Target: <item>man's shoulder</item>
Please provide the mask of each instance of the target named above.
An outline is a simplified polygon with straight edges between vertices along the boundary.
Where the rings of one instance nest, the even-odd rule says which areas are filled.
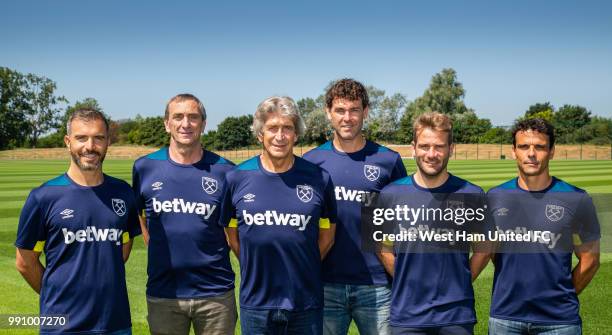
[[[161,162],[168,160],[168,147],[163,147],[158,150],[150,153],[146,155],[140,157],[136,160],[134,164],[135,168],[141,168],[147,165],[155,164]]]
[[[258,156],[254,156],[232,167],[227,171],[226,176],[228,182],[236,182],[241,179],[258,171],[259,169]]]
[[[588,193],[585,190],[567,182],[559,178],[555,177],[553,177],[553,185],[550,189],[549,191],[552,192],[574,193],[579,193],[584,194]]]
[[[451,175],[449,182],[450,182],[450,186],[451,186],[455,189],[461,192],[470,193],[483,193],[484,195],[484,190],[479,186],[467,180],[457,176],[453,175]]]
[[[331,153],[333,152],[333,146],[331,141],[327,141],[321,145],[310,150],[303,154],[302,157],[307,160],[311,162],[317,163],[324,159],[326,157]]]
[[[124,180],[105,174],[104,175],[104,182],[108,184],[109,186],[114,187],[121,188],[125,188],[129,190],[131,190],[129,183]]]
[[[32,189],[30,193],[30,197],[34,197],[38,202],[44,201],[47,199],[68,194],[65,190],[73,185],[65,173],[44,182],[36,188]]]
[[[234,167],[236,164],[214,152],[206,150],[204,155],[203,160],[206,164],[214,165],[218,165],[219,167],[224,168],[228,170]]]
[[[404,190],[409,189],[414,187],[414,183],[412,175],[411,175],[404,177],[391,182],[391,183],[387,184],[381,191],[385,193],[392,192],[400,190]]]
[[[493,187],[486,193],[490,194],[494,194],[512,192],[516,192],[518,189],[516,181],[516,177],[513,178],[503,183]]]
[[[393,157],[394,158],[399,157],[399,153],[396,151],[386,146],[373,141],[366,141],[366,148],[369,153],[377,154],[385,156]]]

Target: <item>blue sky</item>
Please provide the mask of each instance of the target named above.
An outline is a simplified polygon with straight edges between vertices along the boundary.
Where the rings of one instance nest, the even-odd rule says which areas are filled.
[[[454,68],[466,91],[465,104],[497,125],[509,125],[533,103],[549,101],[557,107],[567,103],[584,105],[596,115],[612,116],[612,1],[309,1],[191,2],[117,1],[15,1],[0,3],[0,65],[49,77],[58,83],[58,91],[72,102],[93,96],[113,118],[162,115],[165,103],[175,93],[192,92],[202,99],[209,114],[209,128],[214,128],[225,116],[253,113],[258,103],[270,95],[282,94],[297,98],[318,96],[332,79],[352,77],[390,93],[402,92],[410,101],[421,95],[428,86],[431,76],[446,67]]]

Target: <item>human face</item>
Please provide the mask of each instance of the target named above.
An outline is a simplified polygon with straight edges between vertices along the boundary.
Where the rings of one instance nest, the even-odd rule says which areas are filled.
[[[166,132],[170,134],[171,138],[171,143],[177,144],[183,146],[200,146],[200,138],[205,126],[205,122],[202,118],[201,114],[198,110],[198,104],[192,100],[185,100],[180,102],[174,102],[169,105],[168,114],[168,118],[164,120]]]
[[[264,150],[269,157],[277,159],[283,159],[288,157],[293,154],[293,149],[294,145],[297,140],[297,136],[295,126],[290,117],[284,116],[276,113],[269,116],[263,125],[261,133],[257,135],[258,140],[263,144]]]
[[[513,147],[512,154],[513,160],[514,158],[521,173],[526,176],[537,176],[548,173],[549,164],[549,160],[553,158],[554,154],[554,148],[549,148],[549,139],[548,135],[532,130],[525,131],[520,131],[516,133],[515,138],[516,145]]]
[[[65,143],[69,150],[72,160],[81,171],[92,171],[101,170],[102,164],[104,160],[110,141],[104,121],[99,119],[85,120],[76,118],[72,121],[70,127],[71,133],[64,138]]]
[[[333,99],[331,108],[326,109],[326,113],[337,136],[342,140],[349,141],[355,140],[361,134],[364,121],[368,114],[368,108],[363,108],[361,99],[355,100],[349,100],[342,98]]]
[[[453,145],[448,144],[449,136],[448,132],[439,131],[429,128],[424,128],[418,135],[416,141],[411,142],[414,148],[416,164],[421,174],[431,177],[435,177],[446,171],[448,161],[452,153]]]

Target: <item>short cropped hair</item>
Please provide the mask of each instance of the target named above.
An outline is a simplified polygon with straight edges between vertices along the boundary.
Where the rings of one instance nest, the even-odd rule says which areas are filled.
[[[256,110],[254,117],[252,129],[255,136],[257,136],[262,133],[263,127],[270,114],[279,113],[280,115],[288,117],[292,120],[297,136],[304,134],[305,126],[303,119],[299,113],[297,105],[292,98],[284,96],[274,96],[266,99],[259,104]]]
[[[332,108],[333,100],[337,98],[345,99],[352,101],[361,100],[363,110],[364,109],[369,106],[369,97],[366,89],[363,84],[353,79],[346,78],[335,81],[327,91],[325,97],[325,101],[327,109]]]
[[[453,139],[452,122],[451,118],[447,115],[442,113],[436,112],[428,112],[418,116],[413,123],[413,141],[416,143],[419,135],[424,129],[429,128],[436,131],[440,131],[448,133],[448,143],[449,145],[453,143]]]
[[[521,131],[526,131],[530,130],[539,132],[540,133],[548,135],[549,141],[549,149],[553,148],[555,141],[554,127],[551,123],[546,120],[542,118],[532,118],[528,119],[524,119],[516,122],[512,129],[512,141],[513,147],[516,147],[516,134]]]
[[[175,96],[170,99],[166,105],[164,119],[168,121],[169,115],[169,108],[170,104],[174,103],[178,103],[190,100],[196,102],[197,108],[201,115],[203,121],[206,121],[206,111],[202,103],[195,95],[187,93],[183,93]]]
[[[73,120],[77,119],[85,121],[98,120],[103,120],[105,126],[107,134],[109,130],[109,122],[106,116],[100,111],[96,109],[90,108],[81,108],[83,109],[78,109],[73,112],[69,117],[66,126],[66,130],[68,135],[72,134],[71,133],[71,124]]]

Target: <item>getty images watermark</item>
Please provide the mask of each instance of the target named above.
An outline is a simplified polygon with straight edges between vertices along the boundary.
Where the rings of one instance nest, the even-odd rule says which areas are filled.
[[[525,253],[570,252],[584,240],[593,240],[602,234],[602,246],[606,247],[610,223],[609,215],[597,215],[598,212],[609,211],[612,204],[612,194],[590,196],[585,193],[522,194],[444,193],[424,193],[422,194],[386,194],[369,196],[362,204],[362,248],[367,251],[375,251],[383,246],[388,248],[392,247],[395,252],[430,253],[468,252],[478,245],[494,248],[496,252]]]

